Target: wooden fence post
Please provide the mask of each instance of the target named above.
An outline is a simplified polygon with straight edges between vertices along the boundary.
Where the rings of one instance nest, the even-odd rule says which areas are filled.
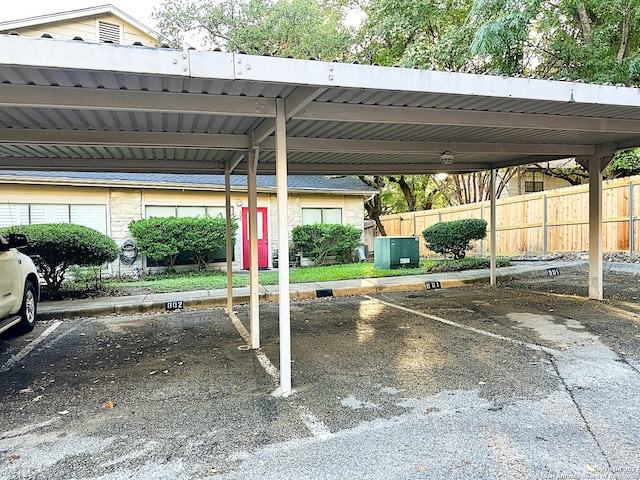
[[[628,193],[629,203],[629,255],[632,256],[634,251],[634,193],[633,182],[634,181],[630,180],[628,185],[629,189],[629,195]]]
[[[547,205],[547,195],[545,192],[543,195],[543,222],[542,226],[543,232],[543,255],[546,256],[548,248],[547,231],[547,216],[548,212]]]
[[[480,256],[484,256],[484,238],[480,240],[480,250],[479,252]],[[484,219],[484,204],[482,203],[480,203],[480,219]]]

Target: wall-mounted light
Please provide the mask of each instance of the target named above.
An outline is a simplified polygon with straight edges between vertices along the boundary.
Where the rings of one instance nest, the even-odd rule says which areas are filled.
[[[449,151],[445,151],[440,157],[441,163],[445,165],[451,165],[454,161],[454,157],[453,153]]]

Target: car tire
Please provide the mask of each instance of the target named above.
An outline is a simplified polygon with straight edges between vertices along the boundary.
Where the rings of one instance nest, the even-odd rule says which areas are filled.
[[[21,320],[17,327],[22,333],[27,333],[33,330],[35,324],[37,309],[37,292],[31,281],[26,281],[21,308],[19,313]]]

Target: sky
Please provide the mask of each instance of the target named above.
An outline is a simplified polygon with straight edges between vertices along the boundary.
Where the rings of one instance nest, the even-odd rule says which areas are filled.
[[[3,0],[0,12],[0,22],[78,9],[98,6],[110,4],[147,26],[155,30],[155,23],[150,19],[153,8],[159,6],[162,0],[59,0]]]

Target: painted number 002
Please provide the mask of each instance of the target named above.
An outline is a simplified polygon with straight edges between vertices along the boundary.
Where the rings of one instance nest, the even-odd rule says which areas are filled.
[[[166,310],[180,310],[184,308],[184,302],[182,301],[169,301],[167,302],[166,303]]]

